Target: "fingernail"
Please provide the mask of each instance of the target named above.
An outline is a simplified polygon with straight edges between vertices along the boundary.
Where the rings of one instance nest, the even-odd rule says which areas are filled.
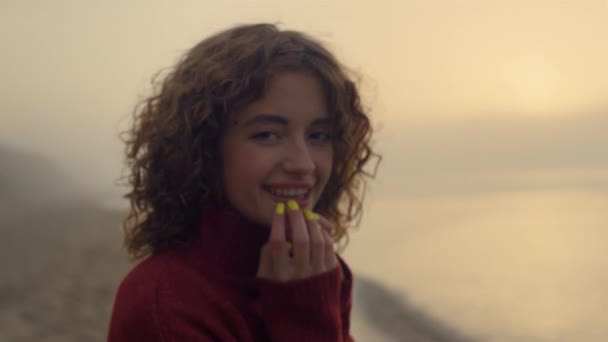
[[[281,202],[278,202],[276,205],[276,213],[280,215],[283,215],[285,211],[285,204]]]
[[[291,242],[287,242],[287,247],[288,249],[292,249],[293,245]]]
[[[295,200],[291,199],[290,198],[287,202],[287,205],[289,209],[293,210],[297,210],[299,209],[299,205],[298,204]]]
[[[313,212],[309,209],[308,209],[304,211],[305,218],[311,221],[314,221],[319,219],[319,215]]]

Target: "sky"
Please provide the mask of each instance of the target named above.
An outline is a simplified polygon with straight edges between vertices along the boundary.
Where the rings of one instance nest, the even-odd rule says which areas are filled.
[[[375,147],[384,157],[367,198],[375,204],[377,228],[371,224],[349,244],[350,251],[382,251],[392,253],[385,238],[399,235],[392,259],[381,253],[353,253],[350,258],[376,272],[391,259],[419,299],[429,297],[427,308],[442,302],[441,312],[453,304],[459,313],[473,304],[482,307],[480,315],[498,323],[496,331],[504,330],[505,317],[512,319],[514,333],[525,327],[551,336],[562,327],[582,329],[590,325],[605,341],[604,314],[602,303],[606,259],[600,242],[605,240],[605,197],[608,187],[608,0],[394,0],[356,1],[228,0],[222,1],[94,0],[0,0],[0,158],[20,161],[17,167],[0,160],[0,175],[19,174],[24,179],[43,178],[31,186],[36,192],[68,192],[68,186],[54,180],[62,178],[82,191],[99,196],[112,205],[124,206],[119,196],[126,191],[114,185],[122,170],[123,146],[117,135],[127,127],[136,103],[151,94],[150,80],[157,72],[172,67],[188,49],[212,33],[243,23],[280,22],[283,28],[304,31],[323,41],[358,77],[363,100],[375,128]],[[565,317],[545,327],[546,312],[509,310],[528,299],[531,306],[538,304],[535,293],[527,297],[496,297],[496,291],[512,292],[509,284],[493,284],[495,269],[514,279],[527,269],[521,265],[533,265],[519,283],[524,294],[541,274],[552,294],[545,307]],[[581,283],[580,293],[588,294],[579,309],[576,322],[567,303],[569,285]],[[533,194],[502,203],[500,193],[532,190]],[[469,272],[474,282],[489,281],[485,286],[454,288]],[[471,210],[473,220],[438,225],[439,220],[463,217]],[[504,263],[494,268],[488,256],[499,259],[504,251]],[[547,196],[542,189],[564,190],[559,197]],[[553,273],[565,275],[559,286],[553,286]],[[469,289],[474,290],[473,298],[455,298]],[[39,156],[53,164],[53,169],[37,162]],[[379,228],[394,232],[387,235],[377,234]],[[587,255],[592,263],[576,262]],[[552,309],[555,303],[564,306],[560,312]],[[453,242],[470,241],[462,248]],[[486,321],[472,317],[483,328]],[[414,268],[405,273],[403,264]],[[479,298],[485,289],[486,300]]]
[[[1,0],[0,5],[0,38],[2,42],[0,92],[0,144],[25,152],[49,156],[69,178],[102,193],[114,191],[113,181],[120,175],[123,148],[117,136],[126,127],[135,104],[150,93],[150,80],[156,72],[171,67],[186,50],[211,33],[242,23],[281,22],[283,28],[306,31],[322,41],[360,77],[362,94],[377,132],[375,144],[384,157],[379,174],[378,197],[389,197],[478,187],[482,189],[517,183],[528,174],[541,179],[546,170],[559,170],[561,176],[553,176],[553,182],[566,182],[573,177],[606,183],[608,123],[608,0],[548,1],[542,0],[322,1],[116,1],[29,1]],[[477,184],[461,182],[465,174]],[[404,188],[392,184],[410,184]]]

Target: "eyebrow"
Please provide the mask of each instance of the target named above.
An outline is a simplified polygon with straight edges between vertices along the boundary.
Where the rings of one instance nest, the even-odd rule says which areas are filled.
[[[282,116],[277,114],[263,113],[249,119],[242,124],[245,126],[250,126],[254,124],[261,123],[271,123],[278,124],[284,126],[288,126],[288,120]],[[328,125],[332,122],[329,118],[320,118],[314,120],[311,124],[311,126]]]

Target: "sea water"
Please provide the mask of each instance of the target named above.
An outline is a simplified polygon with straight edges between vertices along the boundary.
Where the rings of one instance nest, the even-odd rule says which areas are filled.
[[[369,277],[396,291],[427,314],[475,339],[482,341],[533,341],[537,342],[608,341],[608,191],[588,188],[557,188],[440,196],[422,196],[373,201],[359,230],[351,234],[351,241],[344,254],[355,273]],[[375,327],[354,327],[353,331],[372,334],[376,331],[390,332],[391,328],[375,322]]]

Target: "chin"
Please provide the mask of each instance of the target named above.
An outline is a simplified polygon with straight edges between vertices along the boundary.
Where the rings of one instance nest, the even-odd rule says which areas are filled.
[[[265,212],[259,211],[254,212],[254,216],[249,216],[249,219],[255,223],[258,224],[270,227],[272,223],[275,208],[273,206],[269,211]]]

